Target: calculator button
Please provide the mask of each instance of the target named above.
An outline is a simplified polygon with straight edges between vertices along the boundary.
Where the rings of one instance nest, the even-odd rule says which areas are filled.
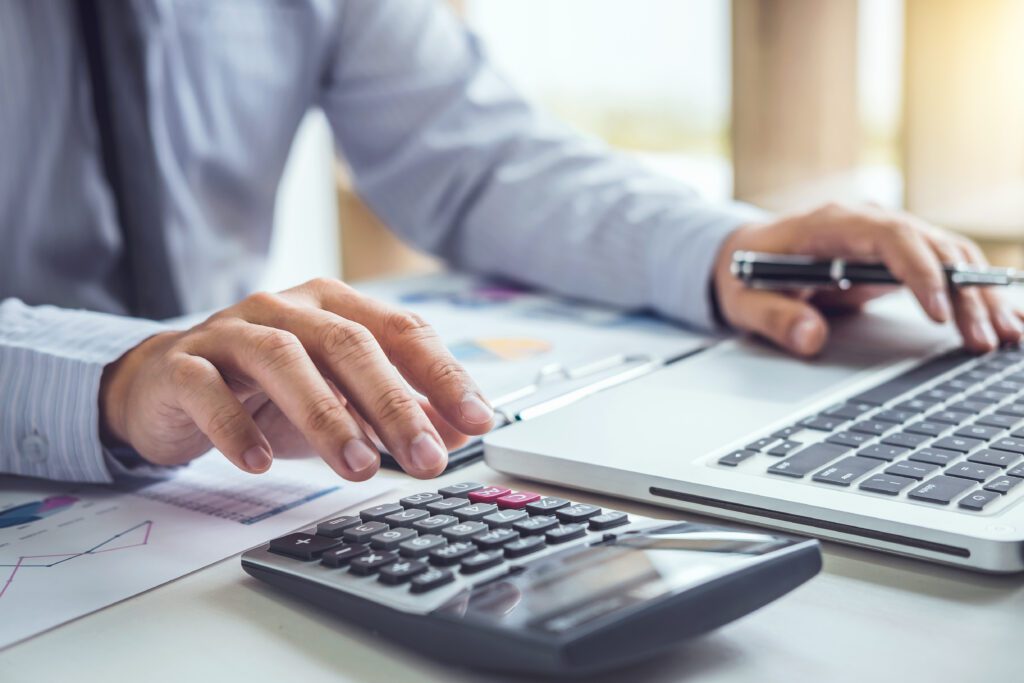
[[[541,499],[526,506],[526,509],[529,514],[548,514],[553,511],[569,505],[571,501],[555,497],[542,497]]]
[[[343,533],[343,537],[346,542],[355,543],[368,543],[372,536],[388,529],[387,525],[381,522],[368,522],[346,529]]]
[[[500,508],[515,509],[522,509],[528,504],[540,500],[541,496],[535,493],[514,491],[498,498],[497,503]]]
[[[502,551],[481,551],[464,558],[461,565],[461,573],[468,574],[476,573],[497,566],[502,563],[504,559]]]
[[[425,510],[410,508],[389,515],[382,520],[392,527],[411,527],[414,522],[428,518],[431,515]]]
[[[269,550],[275,553],[285,555],[305,561],[313,560],[326,550],[337,546],[342,542],[338,540],[306,533],[294,533],[272,540],[269,545]]]
[[[504,550],[505,557],[509,559],[518,558],[541,550],[546,546],[546,542],[542,536],[527,536],[529,537],[520,538],[505,545]]]
[[[404,508],[425,508],[428,504],[442,500],[444,496],[431,492],[422,492],[401,498],[399,502]]]
[[[908,497],[912,499],[935,503],[944,505],[949,503],[953,498],[974,486],[974,481],[961,478],[939,475],[931,479],[909,492]]]
[[[370,541],[373,548],[384,550],[394,550],[403,542],[417,536],[417,531],[406,528],[397,528],[380,532],[371,537]]]
[[[558,526],[558,521],[553,515],[536,515],[520,521],[513,524],[513,528],[525,536],[542,534],[548,530]]]
[[[497,549],[507,543],[517,539],[519,536],[519,532],[509,528],[499,528],[481,532],[473,536],[472,540],[480,549],[487,550]]]
[[[444,566],[457,564],[463,558],[477,552],[477,548],[473,543],[467,542],[458,542],[433,550],[429,554],[431,564]]]
[[[503,496],[511,493],[510,489],[492,486],[468,493],[469,500],[474,503],[493,503]]]
[[[498,511],[485,516],[480,520],[494,528],[510,527],[516,522],[524,520],[528,518],[528,514],[522,510],[507,509]]]
[[[553,544],[557,544],[566,542],[583,537],[586,533],[584,525],[576,523],[570,523],[550,530],[545,533],[545,537],[548,543]]]
[[[467,541],[472,538],[475,534],[488,529],[487,525],[477,521],[468,521],[447,527],[440,532],[443,536],[453,542]]]
[[[555,512],[558,519],[563,523],[572,523],[583,522],[593,517],[601,514],[601,508],[592,505],[577,503],[561,509]]]
[[[446,545],[447,541],[439,535],[429,534],[403,541],[398,546],[400,554],[406,557],[420,558],[428,555],[431,551]]]
[[[449,569],[429,568],[424,572],[420,573],[412,578],[410,589],[412,593],[424,593],[454,581],[454,575]]]
[[[589,523],[589,529],[592,531],[599,531],[624,525],[629,523],[629,519],[626,513],[619,511],[609,511],[604,513],[590,518]]]
[[[473,482],[463,482],[456,484],[447,486],[438,490],[437,493],[446,497],[460,497],[464,498],[470,493],[484,488],[484,484]]]
[[[336,538],[340,537],[345,529],[355,526],[361,523],[360,518],[355,516],[342,516],[334,519],[319,523],[316,530],[317,535],[324,536],[330,538]]]
[[[428,565],[424,562],[416,560],[402,560],[380,568],[379,572],[378,581],[387,585],[399,585],[408,582],[415,576],[428,570]]]
[[[1001,494],[993,491],[981,490],[970,494],[959,501],[958,505],[962,508],[975,511],[980,511],[991,502],[1000,498]]]
[[[454,516],[448,515],[434,515],[424,519],[413,523],[411,527],[420,533],[437,533],[442,529],[457,523],[459,521]]]
[[[493,504],[477,503],[460,507],[454,511],[454,515],[461,521],[474,521],[482,519],[483,517],[497,511],[497,506]]]
[[[433,502],[426,505],[426,510],[432,514],[449,514],[461,507],[469,505],[469,501],[464,498],[452,497]]]
[[[341,546],[334,548],[323,553],[321,560],[322,564],[327,566],[336,568],[344,566],[352,559],[368,552],[370,548],[363,544],[342,544]]]
[[[389,551],[372,551],[355,558],[350,561],[350,570],[353,574],[362,575],[370,575],[376,573],[380,568],[397,560],[399,555],[395,552]]]
[[[983,488],[987,491],[994,492],[1000,494],[1006,493],[1024,481],[1020,478],[1008,476],[1000,476],[985,484]]]
[[[403,508],[400,505],[392,503],[386,503],[369,508],[360,512],[361,519],[365,522],[379,522],[383,521],[385,517],[396,512],[400,512]]]

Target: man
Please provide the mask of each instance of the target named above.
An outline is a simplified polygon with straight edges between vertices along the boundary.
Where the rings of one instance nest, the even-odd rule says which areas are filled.
[[[907,284],[932,320],[954,320],[968,347],[980,352],[1021,337],[1018,317],[990,290],[947,293],[939,263],[982,260],[974,244],[901,214],[830,207],[777,220],[743,206],[706,203],[690,191],[550,121],[523,102],[488,65],[475,40],[442,5],[424,0],[279,0],[263,2],[7,0],[0,13],[0,471],[22,475],[100,482],[186,462],[214,446],[243,471],[264,472],[277,454],[314,449],[340,476],[357,481],[372,476],[379,466],[378,441],[415,477],[431,477],[444,470],[447,448],[490,429],[492,408],[423,320],[371,301],[338,282],[319,279],[280,294],[250,294],[267,251],[274,193],[295,128],[309,107],[323,107],[361,194],[387,223],[411,243],[467,270],[504,276],[566,294],[628,307],[646,307],[685,324],[707,328],[722,324],[761,335],[798,355],[813,355],[824,345],[828,329],[818,305],[856,306],[877,292],[864,290],[811,300],[743,289],[728,274],[729,255],[737,248],[882,259]],[[192,329],[175,329],[146,319],[220,309]],[[402,378],[427,399],[411,395]]]

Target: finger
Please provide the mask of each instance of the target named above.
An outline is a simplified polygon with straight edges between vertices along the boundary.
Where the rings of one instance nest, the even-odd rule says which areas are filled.
[[[994,288],[979,288],[980,295],[988,311],[990,321],[999,340],[1004,343],[1019,343],[1022,338],[1022,328],[1019,317],[1013,309],[1005,300],[1001,293]],[[967,239],[959,239],[958,244],[968,262],[980,265],[987,265],[988,261],[981,249],[972,241]]]
[[[978,287],[960,287],[953,290],[952,295],[955,322],[964,341],[965,347],[974,352],[983,353],[994,349],[998,344],[998,339],[990,321],[989,309]],[[983,262],[983,255],[971,253],[968,243],[957,242],[945,235],[937,234],[930,238],[932,248],[945,263],[955,264],[960,263]]]
[[[338,400],[295,335],[286,331],[248,323],[240,320],[222,321],[216,329],[194,335],[192,352],[208,359],[223,372],[236,373],[256,382],[329,466],[346,479],[360,481],[372,476],[379,467],[379,454],[366,440],[358,426]],[[223,343],[230,338],[231,344]]]
[[[888,226],[879,234],[879,247],[881,257],[895,277],[909,287],[927,314],[937,322],[947,322],[951,316],[951,307],[943,265],[938,255],[921,232],[903,223],[899,223],[894,226]]]
[[[465,445],[469,442],[469,437],[452,425],[425,399],[419,399],[420,405],[437,430],[448,450],[452,451]]]
[[[265,472],[272,465],[272,450],[268,441],[249,413],[228,387],[217,368],[206,359],[187,354],[183,354],[173,362],[173,379],[177,400],[181,408],[219,451],[238,468],[251,473]]]
[[[771,292],[754,290],[743,290],[735,294],[735,299],[730,308],[730,325],[764,336],[781,347],[799,356],[812,356],[822,349],[827,338],[827,325],[821,314],[809,304]]]
[[[824,309],[847,310],[860,310],[867,302],[893,292],[896,287],[884,285],[864,285],[845,290],[828,289],[816,293],[812,300],[815,305]]]

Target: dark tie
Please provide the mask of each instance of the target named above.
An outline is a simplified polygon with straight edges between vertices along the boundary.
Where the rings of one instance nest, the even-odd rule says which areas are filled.
[[[123,237],[125,288],[130,314],[140,317],[162,320],[183,313],[176,293],[167,253],[158,170],[149,129],[148,100],[145,85],[145,46],[141,23],[133,3],[76,0],[78,16],[92,87],[92,96],[104,170],[115,201],[119,226]]]

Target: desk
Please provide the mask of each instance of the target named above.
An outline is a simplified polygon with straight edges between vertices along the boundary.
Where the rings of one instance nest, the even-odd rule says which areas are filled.
[[[983,575],[826,543],[824,572],[796,591],[748,617],[629,671],[629,681],[671,681],[789,683],[804,681],[962,683],[1011,679],[1020,672],[1019,646],[1024,638],[1024,578]],[[513,680],[444,666],[402,651],[336,617],[273,590],[243,573],[237,556],[17,645],[0,655],[0,679],[3,683],[53,681],[119,681],[135,679],[151,682],[260,681],[402,683],[429,681]],[[680,512],[513,480],[478,463],[423,485],[393,471],[380,474],[411,490],[433,488],[463,480],[476,480],[535,490],[669,520],[683,516]],[[602,680],[623,681],[623,671]]]

